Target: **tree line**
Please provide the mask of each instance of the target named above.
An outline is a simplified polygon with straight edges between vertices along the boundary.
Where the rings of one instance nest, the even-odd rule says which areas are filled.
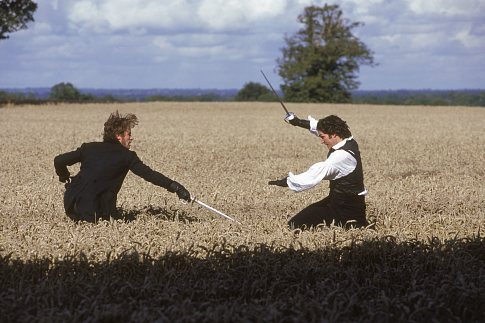
[[[234,95],[221,95],[208,91],[194,95],[139,95],[135,97],[117,96],[112,94],[98,95],[83,93],[72,84],[62,82],[52,87],[47,98],[40,98],[33,93],[15,93],[0,91],[0,105],[11,104],[44,104],[49,103],[54,104],[63,102],[82,103],[145,102],[167,102],[171,101],[200,102],[233,101],[258,102],[275,102],[279,100],[269,88],[259,83],[251,82],[245,84],[243,88]],[[387,91],[353,91],[350,103],[355,104],[390,105],[418,105],[441,106],[474,106],[485,107],[485,90],[391,90]]]
[[[395,90],[393,91],[357,91],[353,94],[352,103],[359,104],[390,105],[417,105],[440,106],[472,106],[485,107],[485,90]]]

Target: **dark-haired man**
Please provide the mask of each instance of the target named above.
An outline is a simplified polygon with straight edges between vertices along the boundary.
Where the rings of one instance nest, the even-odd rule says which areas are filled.
[[[103,142],[96,142],[84,143],[76,150],[59,155],[54,158],[55,171],[60,181],[66,183],[66,190],[64,196],[64,206],[67,216],[76,221],[95,222],[99,219],[107,219],[117,213],[116,206],[117,195],[129,170],[146,180],[169,191],[177,194],[179,198],[187,201],[191,200],[190,193],[179,183],[170,179],[162,174],[153,170],[142,162],[134,151],[130,151],[130,146],[133,139],[131,129],[138,124],[138,118],[133,114],[122,115],[117,111],[110,115],[104,126]],[[79,173],[71,178],[67,167],[77,163],[81,163]]]
[[[352,226],[361,227],[367,224],[365,213],[366,208],[365,199],[367,192],[364,186],[363,171],[358,144],[353,138],[347,123],[337,116],[331,115],[317,121],[310,116],[308,120],[299,119],[292,113],[288,113],[284,120],[292,125],[304,128],[321,138],[322,144],[326,145],[329,150],[326,160],[312,165],[306,172],[296,175],[290,172],[288,176],[282,179],[268,182],[272,185],[276,185],[289,188],[294,191],[299,192],[313,187],[323,180],[330,180],[330,190],[329,195],[320,201],[309,205],[288,221],[290,228],[306,229],[321,224],[329,225],[333,224],[346,227]]]

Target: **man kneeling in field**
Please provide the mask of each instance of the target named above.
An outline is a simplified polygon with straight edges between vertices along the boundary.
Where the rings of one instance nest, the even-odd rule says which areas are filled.
[[[325,161],[315,163],[305,172],[296,175],[290,172],[288,176],[279,180],[270,181],[269,184],[285,187],[297,192],[309,189],[315,186],[323,180],[330,180],[330,194],[320,201],[309,205],[293,217],[288,223],[291,228],[297,228],[301,229],[313,227],[322,224],[328,225],[333,224],[346,227],[353,226],[358,227],[367,226],[365,196],[367,192],[364,186],[363,169],[358,144],[353,138],[347,123],[337,116],[331,115],[319,120],[309,117],[309,120],[301,120],[292,113],[288,113],[285,119],[290,124],[304,128],[317,135],[329,150]]]
[[[110,115],[104,126],[103,142],[96,142],[84,143],[76,150],[59,155],[54,158],[55,173],[59,176],[59,181],[65,183],[64,206],[67,216],[76,221],[83,221],[94,222],[99,219],[108,219],[112,216],[117,215],[116,205],[117,195],[129,170],[146,180],[171,192],[176,193],[179,198],[187,201],[191,201],[191,194],[179,183],[172,180],[160,173],[153,170],[142,162],[135,152],[129,150],[133,140],[131,129],[138,124],[138,118],[133,114],[120,115],[117,111]],[[76,163],[81,163],[79,173],[71,178],[67,167]]]

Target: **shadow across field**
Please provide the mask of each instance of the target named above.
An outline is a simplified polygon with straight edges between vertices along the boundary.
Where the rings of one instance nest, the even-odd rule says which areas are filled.
[[[211,250],[197,246],[180,253],[168,253],[158,258],[132,251],[102,262],[91,261],[82,254],[72,258],[53,262],[47,258],[24,262],[4,255],[0,259],[0,315],[3,321],[93,321],[97,322],[152,321],[266,321],[284,322],[295,321],[308,321],[427,322],[433,320],[441,322],[480,322],[485,316],[485,239],[480,237],[442,242],[433,238],[427,242],[411,241],[397,242],[392,236],[368,241],[357,241],[346,247],[334,246],[315,251],[262,245],[252,247],[217,244]]]

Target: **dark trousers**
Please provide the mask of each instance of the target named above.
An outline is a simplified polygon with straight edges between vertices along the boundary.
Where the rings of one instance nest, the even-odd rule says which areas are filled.
[[[310,205],[305,208],[289,220],[288,224],[291,229],[308,229],[323,224],[329,226],[333,223],[338,226],[348,228],[352,226],[355,227],[367,226],[367,222],[365,218],[365,197],[363,196],[338,197],[332,196],[327,196],[326,198]]]
[[[84,214],[78,210],[81,208],[78,204],[85,202],[80,200],[75,201],[71,209],[66,210],[66,215],[75,221],[84,221],[93,223],[99,220],[109,220],[111,216],[116,216],[117,212],[116,205],[117,197],[116,193],[110,191],[106,191],[97,197],[94,202],[96,210],[94,214]]]

